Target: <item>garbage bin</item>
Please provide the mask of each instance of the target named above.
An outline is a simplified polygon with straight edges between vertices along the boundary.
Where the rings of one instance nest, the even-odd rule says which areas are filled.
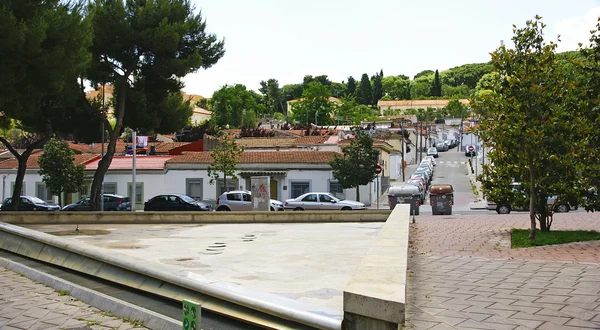
[[[448,184],[435,184],[430,187],[430,204],[432,208],[432,215],[452,215],[453,195],[453,189],[452,185]]]
[[[389,188],[388,193],[388,198],[389,206],[392,211],[397,204],[410,204],[410,215],[419,215],[419,210],[421,197],[421,193],[418,187],[414,185],[410,184],[406,184],[399,186],[393,186]]]

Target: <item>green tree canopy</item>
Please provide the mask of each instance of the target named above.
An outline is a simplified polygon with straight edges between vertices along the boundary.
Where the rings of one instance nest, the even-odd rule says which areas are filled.
[[[253,91],[247,90],[245,85],[237,84],[233,86],[224,85],[221,89],[214,93],[210,101],[213,112],[213,119],[216,126],[224,127],[228,124],[230,128],[242,127],[242,123],[248,127],[253,127],[256,123],[256,114],[264,112],[265,107],[256,100],[263,98]]]
[[[389,76],[383,77],[382,82],[382,86],[383,94],[390,97],[393,100],[406,100],[410,99],[410,81],[407,76],[403,75],[399,75],[397,76]]]
[[[354,129],[354,137],[350,139],[350,144],[342,148],[342,155],[335,155],[335,158],[330,163],[333,170],[333,176],[341,185],[345,189],[352,188],[356,188],[356,200],[360,202],[360,191],[359,187],[373,181],[376,177],[375,168],[378,162],[379,151],[373,148],[373,139],[371,135],[358,129]]]
[[[347,95],[352,96],[350,95],[355,95],[356,89],[357,88],[356,81],[353,77],[354,76],[350,76],[348,77],[347,86]]]
[[[441,97],[442,95],[442,87],[439,76],[438,70],[435,70],[434,79],[433,78],[430,94],[431,92],[431,96],[436,97]]]
[[[360,84],[359,85],[356,91],[356,98],[358,103],[361,104],[368,105],[372,104],[372,87],[368,76],[365,72],[361,78]]]
[[[523,28],[513,27],[515,49],[500,48],[492,53],[492,65],[500,76],[500,82],[491,86],[491,93],[483,94],[480,99],[470,103],[480,118],[478,133],[492,150],[487,154],[493,165],[484,165],[481,179],[484,192],[491,200],[508,201],[530,207],[530,238],[535,239],[536,220],[542,231],[549,231],[552,223],[552,209],[547,206],[548,197],[559,196],[559,203],[569,196],[579,199],[583,191],[588,187],[582,186],[581,173],[589,173],[587,156],[590,127],[589,117],[578,113],[590,111],[579,106],[576,86],[572,73],[564,71],[562,66],[557,65],[556,43],[545,43],[543,36],[544,25],[538,15],[534,20],[528,20]],[[508,187],[513,180],[522,183],[523,192],[510,191]]]
[[[376,74],[376,75],[371,78],[372,84],[372,99],[373,97],[371,104],[375,106],[382,97],[383,95],[383,89],[382,82],[383,76],[383,72],[381,69],[381,72]]]
[[[91,35],[88,23],[83,17],[83,9],[80,4],[67,1],[48,1],[15,0],[0,2],[0,79],[0,108],[5,124],[9,122],[26,133],[16,140],[12,140],[5,136],[0,136],[0,140],[15,157],[19,163],[12,200],[19,201],[27,161],[33,149],[41,147],[54,132],[57,124],[56,119],[62,120],[65,112],[61,102],[67,99],[60,97],[66,87],[72,85],[85,70],[90,60],[89,47],[91,43]],[[10,143],[17,143],[24,151],[20,153]],[[13,208],[18,209],[18,203],[13,203]]]
[[[228,176],[234,180],[238,180],[235,174],[236,167],[240,157],[244,150],[243,146],[238,146],[234,139],[227,134],[222,130],[218,130],[215,136],[218,140],[216,145],[210,154],[213,160],[207,169],[207,173],[210,178],[210,184],[215,184],[222,175],[224,184],[223,191],[226,191],[226,184]]]
[[[272,115],[276,113],[285,113],[286,109],[286,103],[282,91],[279,87],[279,82],[275,79],[269,79],[266,81],[261,81],[259,90],[263,95],[264,100],[264,104],[266,108],[267,113]]]
[[[307,87],[304,91],[302,99],[293,105],[293,112],[291,117],[292,121],[309,125],[311,122],[319,125],[329,125],[331,122],[331,115],[334,109],[334,103],[329,100],[330,96],[330,89],[318,82],[314,81],[309,83]]]
[[[105,126],[109,132],[110,138],[105,156],[100,161],[92,183],[91,196],[92,207],[98,208],[100,200],[100,187],[114,155],[116,142],[123,130],[126,105],[132,85],[132,77],[138,78],[151,73],[153,81],[177,83],[182,77],[201,68],[209,68],[224,55],[224,44],[215,35],[205,32],[206,24],[200,13],[194,13],[190,2],[186,0],[176,0],[166,1],[158,0],[138,1],[108,0],[96,0],[90,2],[89,9],[94,37],[91,49],[93,58],[91,67],[87,72],[87,78],[94,83],[109,83],[115,86],[114,116],[115,122],[114,128],[105,120]],[[163,94],[166,99],[169,93]],[[147,90],[146,95],[152,93]]]
[[[40,167],[39,173],[42,177],[42,180],[53,195],[59,196],[59,205],[62,205],[62,194],[78,192],[83,188],[85,176],[84,171],[85,166],[81,164],[75,165],[74,151],[71,149],[66,141],[59,141],[52,139],[44,145],[44,153],[37,159]]]

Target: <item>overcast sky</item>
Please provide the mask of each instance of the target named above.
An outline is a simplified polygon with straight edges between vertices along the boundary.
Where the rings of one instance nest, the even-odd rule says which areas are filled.
[[[418,72],[428,69],[442,71],[459,65],[490,61],[489,53],[499,46],[501,39],[510,47],[513,24],[522,27],[537,14],[543,17],[546,41],[555,40],[560,33],[559,51],[576,50],[579,42],[586,44],[600,14],[600,0],[508,0],[500,1],[460,0],[452,1],[444,0],[414,1],[396,0],[252,0],[192,0],[207,22],[207,31],[225,39],[226,53],[214,67],[186,76],[184,91],[208,97],[225,84],[243,84],[257,92],[260,81],[275,77],[280,85],[300,83],[305,75],[328,75],[330,80],[340,82],[351,76],[358,80],[363,73],[373,75],[383,69],[385,76],[403,74],[413,77]]]

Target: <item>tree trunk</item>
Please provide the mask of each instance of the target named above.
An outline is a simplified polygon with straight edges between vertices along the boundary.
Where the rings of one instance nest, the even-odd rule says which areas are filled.
[[[528,153],[529,168],[530,190],[529,202],[530,216],[530,225],[531,225],[529,233],[529,240],[535,240],[536,230],[535,203],[536,196],[535,187],[535,175],[533,167],[533,156],[531,150]]]
[[[58,203],[61,208],[61,210],[63,205],[62,202],[62,198],[63,192],[62,192],[58,194],[59,200],[59,202]]]
[[[119,92],[119,97],[116,109],[116,123],[114,129],[110,132],[109,137],[110,137],[104,157],[99,161],[97,170],[95,172],[91,188],[90,203],[92,210],[99,210],[102,196],[101,195],[101,189],[105,175],[112,161],[116,148],[116,143],[120,135],[121,130],[123,126],[123,121],[125,105],[125,101],[128,88],[127,78],[130,74],[127,74],[123,77],[121,77],[122,82],[118,84]],[[134,147],[134,152],[136,152]]]
[[[360,193],[359,191],[360,185],[357,185],[356,188],[356,201],[360,202]]]
[[[20,203],[20,197],[23,186],[23,181],[24,177],[27,167],[27,161],[31,154],[33,150],[42,146],[48,138],[43,137],[27,146],[21,155],[13,147],[8,141],[1,137],[0,136],[0,140],[15,157],[18,162],[18,169],[13,192],[12,195],[12,210],[17,211]]]

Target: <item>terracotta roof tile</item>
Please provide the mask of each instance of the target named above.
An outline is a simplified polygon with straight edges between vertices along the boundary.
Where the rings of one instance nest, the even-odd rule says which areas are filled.
[[[84,144],[82,143],[76,144],[72,142],[68,142],[71,149],[79,153],[97,154],[101,154],[102,144],[98,142],[93,144],[92,148],[90,144]],[[154,145],[157,153],[168,153],[172,149],[176,148],[189,143],[190,142],[149,142],[147,148]],[[125,149],[126,143],[119,138],[116,143],[115,154],[121,154]],[[109,143],[105,143],[104,147],[105,153]]]
[[[279,146],[280,147],[289,147],[293,146],[296,139],[292,137],[288,138],[276,137],[278,138],[244,138],[236,139],[237,144],[246,148],[264,148],[268,147],[270,148]]]
[[[174,157],[173,156],[162,155],[158,156],[136,156],[136,170],[163,170],[165,162]],[[114,156],[109,168],[109,170],[132,170],[132,156]],[[99,159],[91,162],[86,165],[86,170],[96,170],[98,166]]]
[[[74,154],[74,164],[78,165],[79,164],[85,164],[95,159],[100,157],[93,154]],[[27,169],[40,169],[38,162],[39,157],[44,153],[42,152],[37,152],[36,154],[31,154],[27,161]],[[0,162],[0,169],[18,169],[18,163],[17,159],[13,158]]]
[[[329,139],[329,136],[302,136],[304,137],[299,137],[295,139],[294,144],[297,145],[307,145],[322,144]]]
[[[188,144],[191,142],[171,142],[173,143],[166,142],[158,143],[158,142],[155,144],[156,148],[156,152],[159,153],[167,153],[171,150]],[[150,146],[153,143],[149,143]]]
[[[272,151],[260,152],[256,151],[254,152],[246,152],[242,153],[239,163],[327,163],[334,159],[334,155],[339,153],[332,151]],[[192,152],[176,156],[167,161],[167,163],[201,163],[208,164],[212,162],[212,157],[210,157],[210,152]]]

